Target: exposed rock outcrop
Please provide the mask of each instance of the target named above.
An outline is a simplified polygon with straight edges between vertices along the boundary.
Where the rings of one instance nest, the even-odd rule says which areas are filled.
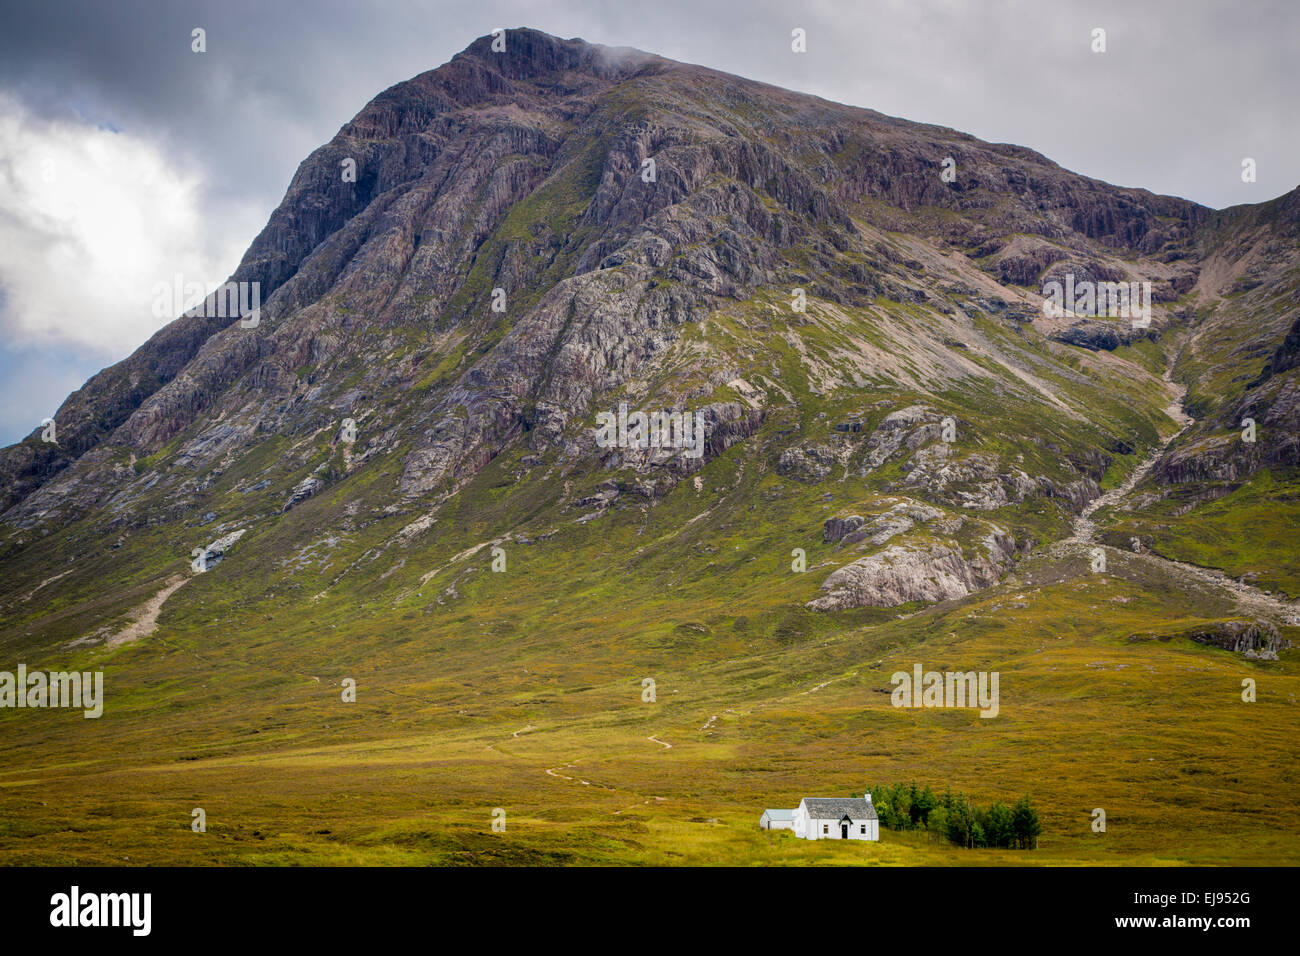
[[[1172,634],[1135,634],[1128,639],[1134,642],[1152,640],[1166,641],[1172,638],[1183,638],[1198,643],[1238,653],[1250,659],[1277,660],[1279,652],[1291,646],[1289,641],[1281,637],[1276,627],[1268,621],[1229,620],[1202,625]]]
[[[788,448],[781,455],[777,465],[777,473],[805,483],[816,483],[830,475],[836,461],[833,450],[824,445],[815,444]]]
[[[923,405],[913,405],[890,413],[881,421],[867,441],[867,451],[861,471],[866,474],[878,467],[904,449],[913,450],[940,439],[942,434],[941,417],[934,409]]]
[[[847,535],[858,530],[865,523],[863,518],[857,514],[844,517],[829,518],[824,524],[823,537],[824,542],[836,542],[842,540]]]
[[[286,512],[316,494],[323,485],[322,480],[314,476],[308,476],[296,485],[292,491],[289,498],[282,507],[282,512]]]
[[[206,546],[204,557],[205,568],[210,569],[222,561],[227,554],[246,533],[247,529],[237,529],[215,540]]]
[[[945,540],[895,545],[856,561],[831,573],[821,587],[824,594],[806,605],[812,610],[831,611],[870,606],[890,607],[914,601],[934,602],[959,598],[991,585],[1010,567],[1015,550],[1013,538],[999,529],[991,530],[983,543],[983,552],[967,557],[955,541]]]
[[[944,515],[939,509],[914,501],[896,501],[888,510],[865,519],[858,515],[828,519],[824,525],[823,540],[827,542],[841,542],[847,546],[865,541],[874,546],[882,545],[895,536],[909,532],[916,524],[923,524],[940,518]],[[962,520],[959,516],[950,521],[940,522],[939,530],[945,533],[953,533],[961,526]]]
[[[1130,325],[1117,321],[1102,321],[1084,320],[1050,333],[1050,337],[1065,344],[1074,345],[1096,351],[1112,351],[1127,343],[1132,338]]]

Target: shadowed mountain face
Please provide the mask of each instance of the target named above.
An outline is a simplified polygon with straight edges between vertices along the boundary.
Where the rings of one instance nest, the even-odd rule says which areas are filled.
[[[1079,177],[1026,148],[994,144],[632,51],[511,29],[502,53],[483,37],[445,65],[383,92],[306,161],[231,279],[260,285],[260,322],[183,316],[68,398],[56,415],[57,445],[34,435],[0,453],[0,645],[6,658],[145,654],[150,640],[201,646],[212,628],[278,644],[272,669],[313,675],[383,630],[383,659],[412,667],[447,650],[470,682],[477,639],[495,669],[472,680],[484,714],[521,691],[495,667],[505,660],[562,684],[580,670],[595,685],[632,678],[622,662],[693,661],[701,668],[892,620],[881,608],[948,608],[1041,563],[1095,498],[1149,465],[1122,499],[1092,515],[1096,543],[1222,569],[1291,595],[1300,592],[1300,573],[1290,536],[1249,530],[1264,513],[1285,526],[1297,516],[1300,193],[1225,211]],[[1150,283],[1151,321],[1043,310],[1046,282]],[[598,440],[601,423],[620,410],[696,415],[704,430],[700,452]],[[470,711],[463,687],[388,676],[449,713]],[[148,628],[116,641],[141,606],[166,589]],[[1239,609],[1207,598],[1196,619],[1232,617]],[[138,674],[184,682],[156,660]],[[1183,393],[1193,421],[1173,440]]]

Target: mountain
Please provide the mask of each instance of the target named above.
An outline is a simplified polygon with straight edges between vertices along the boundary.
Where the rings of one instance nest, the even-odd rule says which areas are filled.
[[[35,433],[0,454],[0,665],[105,671],[105,719],[0,709],[0,818],[0,854],[12,861],[150,861],[557,862],[756,860],[782,854],[752,831],[761,809],[882,780],[919,781],[1009,799],[1032,790],[1046,824],[1038,861],[1295,860],[1271,835],[1300,823],[1285,787],[1294,769],[1297,563],[1300,193],[1221,211],[1076,175],[1035,153],[623,49],[513,29],[500,53],[485,36],[441,67],[384,91],[300,165],[282,201],[230,279],[260,288],[259,321],[184,315],[68,398],[56,415],[57,445]],[[1005,694],[998,719],[890,708],[888,675],[915,663],[1002,671]],[[621,410],[695,415],[704,435],[698,455],[597,441],[601,426]],[[1051,282],[1150,284],[1150,322],[1043,309]],[[988,862],[901,837],[888,862]],[[1132,835],[1097,842],[1085,812],[1115,806]],[[217,840],[189,843],[189,808],[207,799]],[[504,844],[482,823],[495,806],[518,820]],[[1251,705],[1236,700],[1244,676],[1269,688]],[[58,811],[36,799],[38,781],[58,781]],[[65,824],[85,814],[101,820],[94,838]],[[36,849],[23,828],[56,836]]]

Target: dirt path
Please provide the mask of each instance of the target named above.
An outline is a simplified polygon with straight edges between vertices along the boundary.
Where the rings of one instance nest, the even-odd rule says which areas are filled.
[[[50,584],[72,573],[74,569],[70,569],[61,573],[45,579],[16,603],[24,603],[28,601],[40,590]]]
[[[619,788],[612,787],[601,784],[594,784],[584,779],[572,777],[558,772],[559,770],[576,768],[578,762],[572,762],[557,768],[546,769],[545,774],[572,782],[577,782],[585,786],[591,787],[612,792],[619,792]]]
[[[157,627],[157,621],[163,605],[169,597],[189,580],[188,576],[178,575],[168,580],[165,586],[148,601],[131,612],[135,620],[125,628],[107,640],[106,647],[110,649],[116,648],[151,635]]]

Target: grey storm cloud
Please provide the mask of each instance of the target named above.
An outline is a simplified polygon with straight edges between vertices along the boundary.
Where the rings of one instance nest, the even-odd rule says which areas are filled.
[[[257,197],[266,205],[277,201],[297,164],[385,87],[437,66],[495,26],[526,26],[612,45],[629,46],[918,121],[950,126],[986,139],[1027,145],[1071,169],[1112,182],[1180,195],[1215,207],[1270,198],[1300,184],[1300,129],[1295,122],[1296,36],[1300,34],[1300,4],[1279,2],[969,2],[965,0],[871,2],[656,0],[652,3],[562,2],[270,3],[235,0],[208,3],[96,2],[27,4],[13,12],[0,39],[0,84],[40,113],[67,111],[157,140],[168,150],[203,163],[211,196]],[[1240,160],[1248,155],[1259,162],[1259,181],[1248,191],[1240,181]],[[1093,27],[1107,29],[1108,52],[1094,55],[1088,44]],[[207,30],[208,53],[190,53],[190,30]],[[808,53],[790,53],[790,30],[807,30]]]

